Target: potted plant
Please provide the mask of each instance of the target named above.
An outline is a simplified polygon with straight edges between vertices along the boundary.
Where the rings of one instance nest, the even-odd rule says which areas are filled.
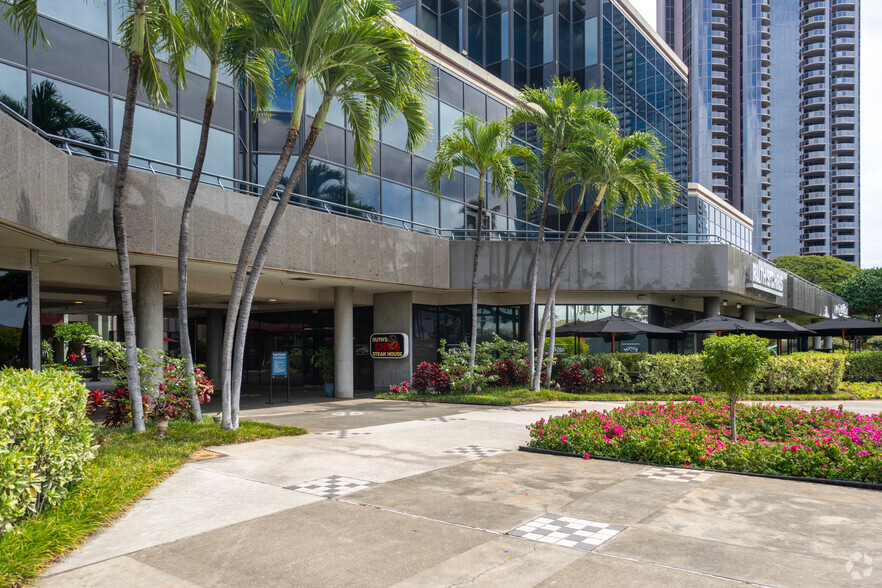
[[[314,354],[311,359],[313,366],[317,368],[324,385],[324,390],[327,396],[334,397],[334,373],[335,369],[334,354],[333,348],[329,347],[323,347]]]

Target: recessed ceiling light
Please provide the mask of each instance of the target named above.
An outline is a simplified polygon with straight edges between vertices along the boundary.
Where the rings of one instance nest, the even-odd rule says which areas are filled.
[[[172,291],[163,291],[163,294],[166,295],[171,295],[172,293]]]
[[[278,300],[274,298],[270,298],[269,300],[268,298],[268,302],[275,302]]]
[[[74,304],[83,304],[83,301],[74,301]]]

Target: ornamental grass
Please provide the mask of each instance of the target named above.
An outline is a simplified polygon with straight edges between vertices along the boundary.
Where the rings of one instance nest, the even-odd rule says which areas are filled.
[[[531,447],[561,451],[580,455],[604,457],[658,464],[776,475],[882,483],[882,415],[865,416],[839,409],[816,409],[806,411],[784,406],[744,405],[738,407],[736,441],[729,439],[729,405],[724,401],[693,397],[689,401],[676,403],[636,403],[609,411],[572,411],[567,415],[542,419],[528,426]]]

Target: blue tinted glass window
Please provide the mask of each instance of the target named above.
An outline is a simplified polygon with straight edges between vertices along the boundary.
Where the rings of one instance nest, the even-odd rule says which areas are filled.
[[[460,202],[456,202],[446,199],[442,199],[440,203],[441,207],[441,226],[445,229],[462,229],[464,226],[464,205]]]
[[[411,188],[391,182],[383,181],[382,208],[382,212],[384,216],[408,221],[411,220]],[[383,222],[391,222],[397,224],[385,218]]]
[[[133,158],[139,157],[148,158],[154,161],[177,163],[177,130],[176,119],[172,116],[145,107],[137,106],[135,112],[134,129],[131,152]],[[122,100],[114,99],[113,103],[114,115],[114,130],[113,147],[118,149],[123,117],[124,104]],[[154,163],[153,168],[169,173],[176,173],[175,169]]]
[[[319,161],[310,159],[307,163],[306,176],[306,182],[309,198],[342,204],[346,204],[345,185],[345,173],[344,168]],[[310,205],[316,205],[312,201]]]
[[[109,120],[109,98],[105,95],[101,94],[76,86],[32,73],[32,84],[36,86],[45,82],[53,85],[58,97],[72,108],[75,114],[83,115],[96,122],[104,129],[105,135]],[[38,105],[32,105],[33,110],[37,109]]]
[[[413,220],[424,225],[431,227],[439,227],[439,201],[431,194],[417,190],[413,190]],[[416,226],[415,230],[425,230],[424,228]]]
[[[380,212],[380,180],[373,176],[363,175],[359,175],[355,172],[350,170],[347,181],[349,200],[349,206],[363,210],[373,212]]]
[[[18,112],[22,116],[27,117],[27,80],[25,70],[9,66],[4,64],[0,64],[0,100]]]
[[[38,4],[41,13],[56,19],[89,31],[101,36],[107,37],[107,5],[103,2],[79,2],[68,0],[40,0]]]
[[[210,128],[205,159],[202,172],[229,177],[233,177],[234,156],[233,145],[233,134]],[[181,164],[190,168],[194,165],[202,125],[181,119]]]

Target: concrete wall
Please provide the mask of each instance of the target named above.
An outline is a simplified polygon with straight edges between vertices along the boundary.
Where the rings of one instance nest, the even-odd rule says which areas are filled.
[[[59,242],[113,249],[112,214],[112,187],[116,166],[66,154],[6,116],[0,113],[0,144],[4,145],[0,163],[0,220]],[[267,267],[420,287],[447,288],[449,274],[447,241],[430,236],[290,205],[274,243]],[[131,253],[138,254],[176,256],[181,207],[187,183],[182,180],[130,169],[125,199],[125,212]],[[193,259],[234,263],[257,199],[251,196],[202,185],[195,200],[192,221]],[[267,213],[266,224],[276,204],[272,203]]]

